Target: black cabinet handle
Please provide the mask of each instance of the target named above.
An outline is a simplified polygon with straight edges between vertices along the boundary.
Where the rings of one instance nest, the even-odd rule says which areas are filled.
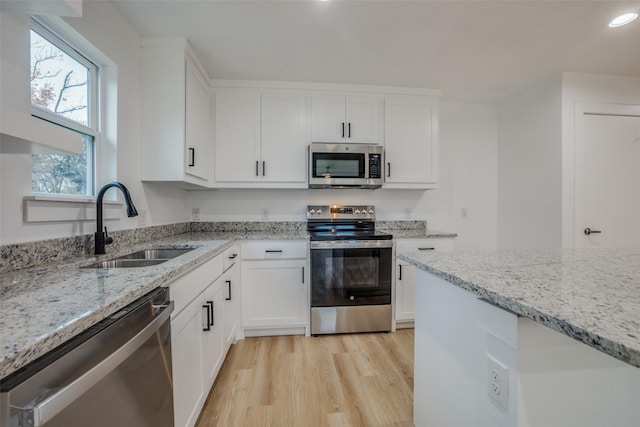
[[[238,255],[239,254],[233,254],[227,258],[230,259],[232,260],[235,259]]]
[[[232,299],[231,296],[231,281],[229,280],[224,281],[227,283],[228,287],[228,297],[224,299],[226,300],[229,301]]]
[[[390,177],[391,173],[391,165],[389,161],[387,164],[387,177]]]
[[[266,161],[263,161],[262,164],[262,176],[265,176],[266,174]]]
[[[195,148],[189,147],[191,148],[188,148],[190,155],[190,161],[188,166],[191,167],[195,166]]]
[[[421,251],[435,250],[435,248],[433,247],[419,247],[418,250]]]
[[[302,270],[302,282],[304,285],[305,281],[305,268],[303,265]]]
[[[256,161],[255,171],[256,176],[259,176],[259,161]]]
[[[585,228],[584,230],[584,234],[588,236],[592,234],[598,234],[603,232],[600,230],[593,230],[589,228]]]
[[[348,126],[348,137],[351,138],[351,124],[349,121]]]
[[[213,302],[211,301],[212,302],[207,301],[206,303],[201,306],[207,310],[207,316],[206,327],[203,328],[203,331],[209,331],[211,330],[210,326],[212,326],[212,317]]]
[[[281,250],[265,250],[266,253],[281,253],[284,251],[280,249]]]
[[[211,308],[211,313],[210,326],[214,326],[214,301],[207,301],[207,303]]]
[[[399,270],[399,275],[398,280],[402,280],[402,264],[398,264]]]
[[[342,136],[344,139],[345,135],[345,122],[342,122]]]

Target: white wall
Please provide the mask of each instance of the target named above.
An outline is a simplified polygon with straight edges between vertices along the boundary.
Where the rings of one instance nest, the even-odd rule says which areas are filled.
[[[243,190],[196,191],[190,193],[191,208],[199,208],[201,219],[207,221],[261,221],[261,208],[269,209],[269,221],[305,221],[307,204],[374,204],[377,209],[377,217],[381,220],[419,219],[428,221],[429,228],[459,233],[456,243],[456,248],[494,248],[496,244],[496,187],[497,113],[495,105],[479,105],[452,103],[442,103],[440,109],[440,189],[430,191],[404,190]],[[460,219],[460,210],[464,206],[468,211],[468,219]]]
[[[574,125],[574,108],[578,102],[640,105],[640,77],[627,77],[570,73],[562,73],[530,84],[528,89],[511,97],[499,106],[498,135],[498,249],[573,247],[573,201],[574,171],[573,167]]]
[[[110,118],[106,124],[102,155],[108,157],[109,152],[114,153],[117,145],[117,168],[107,172],[98,180],[100,184],[112,179],[118,179],[128,187],[138,210],[145,213],[145,217],[128,219],[123,212],[122,219],[108,222],[107,226],[112,230],[133,228],[139,225],[152,225],[185,221],[190,218],[186,191],[175,188],[148,188],[142,185],[140,172],[141,158],[141,124],[140,57],[139,36],[109,2],[84,2],[83,18],[65,18],[65,22],[108,58],[113,66],[107,68],[107,78],[113,81],[105,86],[108,102],[103,106]],[[94,222],[26,223],[22,222],[22,198],[31,194],[30,155],[1,154],[0,159],[0,204],[2,211],[0,222],[0,244],[6,244],[93,233],[95,229]],[[28,31],[29,19],[17,16],[10,21],[24,31]],[[16,36],[11,42],[24,43],[25,37]],[[9,54],[3,42],[2,61],[9,60],[4,56]],[[3,75],[3,86],[15,84]],[[3,94],[1,100],[3,104],[13,102]],[[28,76],[28,68],[23,71]],[[7,16],[3,11],[3,20]],[[24,92],[28,97],[28,88]]]
[[[498,191],[497,244],[500,249],[535,248],[553,248],[561,246],[561,208],[562,188],[561,175],[562,171],[561,132],[562,121],[561,75],[556,75],[531,85],[529,89],[510,98],[499,106],[498,125]]]

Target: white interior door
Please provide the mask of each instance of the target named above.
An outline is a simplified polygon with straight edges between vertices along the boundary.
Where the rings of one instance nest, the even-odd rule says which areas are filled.
[[[621,247],[640,246],[640,106],[629,106],[617,105],[595,106],[582,105],[576,109],[575,170],[574,247]]]

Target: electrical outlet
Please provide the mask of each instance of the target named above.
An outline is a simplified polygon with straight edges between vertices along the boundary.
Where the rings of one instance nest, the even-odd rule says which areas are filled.
[[[196,221],[200,220],[200,208],[193,208],[192,211],[192,218],[195,222]]]
[[[268,220],[269,218],[269,208],[261,208],[261,219],[264,220]]]
[[[460,211],[460,218],[463,219],[467,219],[468,217],[468,208],[461,208]]]
[[[499,362],[489,354],[487,354],[487,393],[492,401],[500,408],[508,412],[508,403],[509,385],[508,368]]]

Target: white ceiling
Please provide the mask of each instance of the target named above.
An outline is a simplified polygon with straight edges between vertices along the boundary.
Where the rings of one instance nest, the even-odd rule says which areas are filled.
[[[295,1],[115,0],[116,7],[142,36],[186,37],[190,41],[212,78],[370,84],[441,89],[445,100],[472,102],[497,102],[527,82],[563,71],[640,76],[640,19],[625,27],[611,29],[606,26],[611,19],[623,12],[640,10],[640,1],[482,1],[375,1],[301,0]]]

